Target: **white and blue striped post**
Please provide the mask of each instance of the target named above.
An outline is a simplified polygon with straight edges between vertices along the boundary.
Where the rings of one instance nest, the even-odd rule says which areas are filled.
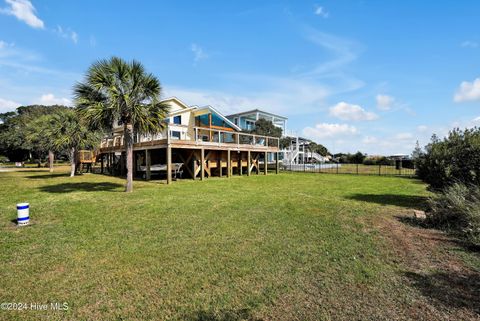
[[[19,226],[28,225],[29,223],[29,203],[18,203],[17,206],[17,223]]]

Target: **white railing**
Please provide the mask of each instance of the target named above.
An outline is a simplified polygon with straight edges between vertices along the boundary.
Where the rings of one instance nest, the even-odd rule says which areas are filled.
[[[138,135],[133,142],[138,143],[151,142],[161,140],[165,140],[169,143],[176,141],[182,141],[193,142],[197,145],[236,145],[239,147],[242,145],[247,145],[259,147],[273,147],[279,148],[279,138],[224,130],[214,128],[198,127],[190,127],[185,125],[173,124],[168,124],[168,126],[163,132],[153,135]],[[123,135],[117,134],[103,139],[101,143],[101,148],[123,146],[124,142]]]

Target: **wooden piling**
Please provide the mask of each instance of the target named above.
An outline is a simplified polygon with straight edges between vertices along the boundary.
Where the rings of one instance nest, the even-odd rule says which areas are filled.
[[[146,180],[150,180],[151,176],[151,161],[150,152],[147,148],[145,151],[146,173],[145,176]]]
[[[167,162],[167,184],[171,184],[172,180],[172,149],[170,145],[168,145],[167,148],[167,156],[166,154]]]
[[[265,152],[264,155],[264,175],[267,175],[268,171],[268,152]]]
[[[230,177],[231,175],[231,152],[229,148],[227,151],[227,177]]]

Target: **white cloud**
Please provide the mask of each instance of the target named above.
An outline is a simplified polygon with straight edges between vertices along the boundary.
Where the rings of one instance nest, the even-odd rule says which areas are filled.
[[[10,47],[13,47],[14,45],[15,44],[5,42],[5,41],[0,40],[0,50],[3,49]]]
[[[8,100],[1,98],[0,99],[0,113],[2,113],[14,110],[16,108],[21,105],[21,104],[14,101]]]
[[[4,8],[0,9],[0,13],[14,16],[21,21],[25,22],[25,23],[34,28],[38,28],[43,29],[44,25],[43,21],[36,16],[36,11],[34,7],[30,1],[26,0],[5,0],[9,7]]]
[[[55,97],[53,93],[48,93],[43,95],[38,99],[34,102],[36,103],[44,105],[62,105],[71,106],[72,104],[71,100],[67,98],[65,98]]]
[[[235,84],[245,90],[242,92],[236,90],[234,94],[228,91],[171,87],[165,87],[166,96],[175,96],[183,100],[188,104],[203,105],[210,105],[219,109],[222,113],[227,114],[233,113],[248,109],[259,108],[272,112],[287,115],[301,114],[309,112],[318,112],[319,107],[323,105],[325,98],[332,93],[324,86],[314,81],[294,78],[272,77],[256,75],[238,75],[228,78],[230,82]]]
[[[325,9],[326,8],[324,8],[320,6],[315,6],[314,14],[320,16],[324,18],[328,18],[329,14]]]
[[[345,102],[340,102],[334,106],[330,107],[330,115],[342,120],[357,121],[369,121],[377,119],[379,117],[375,113],[367,111],[360,106],[359,105],[349,104]]]
[[[465,81],[461,83],[459,88],[455,94],[454,97],[454,101],[456,102],[460,102],[471,101],[480,100],[480,78],[477,78],[472,82]]]
[[[346,124],[340,124],[332,123],[334,124],[326,123],[320,123],[315,125],[315,127],[307,127],[303,129],[303,135],[314,140],[324,139],[329,138],[333,138],[356,135],[357,129],[353,126]]]
[[[479,43],[474,41],[467,40],[461,43],[461,45],[462,47],[467,48],[477,48],[479,47]]]
[[[191,43],[191,48],[190,48],[194,55],[194,62],[196,63],[202,60],[204,60],[208,58],[209,56],[200,46],[194,43],[192,45]]]
[[[381,110],[390,110],[392,107],[395,101],[395,98],[391,96],[382,94],[380,94],[376,96],[376,100],[377,108]]]
[[[406,132],[402,133],[399,133],[394,136],[394,139],[402,141],[408,140],[412,140],[414,137],[415,136],[411,133]]]
[[[428,126],[424,125],[420,125],[417,127],[417,131],[421,133],[427,132],[429,128]]]
[[[78,34],[74,31],[69,28],[65,29],[58,25],[56,29],[52,30],[61,37],[67,39],[71,40],[73,43],[77,44],[78,40]]]
[[[480,116],[475,118],[472,120],[472,123],[477,125],[480,124]]]

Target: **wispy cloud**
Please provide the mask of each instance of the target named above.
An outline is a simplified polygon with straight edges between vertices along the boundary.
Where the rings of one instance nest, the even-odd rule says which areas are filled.
[[[0,113],[2,113],[14,110],[16,108],[22,104],[19,103],[11,100],[0,98]]]
[[[357,134],[357,129],[353,126],[347,124],[329,123],[319,123],[312,127],[307,127],[303,129],[302,133],[307,137],[313,140],[318,141],[323,139],[347,137],[352,136]]]
[[[274,76],[260,73],[255,74],[249,73],[224,74],[220,76],[219,83],[234,84],[237,89],[233,92],[229,89],[223,90],[219,88],[215,90],[203,88],[199,88],[171,86],[166,88],[167,95],[174,95],[180,97],[190,104],[199,104],[217,106],[223,113],[231,113],[240,111],[246,108],[260,108],[287,115],[292,115],[318,112],[327,108],[325,103],[327,98],[333,95],[353,91],[365,86],[363,82],[349,75],[342,70],[344,66],[356,58],[359,46],[352,42],[333,35],[319,32],[315,29],[302,26],[301,36],[315,45],[319,51],[323,51],[332,56],[330,59],[317,65],[303,66],[293,71],[286,66],[287,74]],[[197,45],[192,46],[191,50],[200,54],[200,57],[208,56],[202,48]]]
[[[365,109],[358,105],[350,104],[345,102],[341,102],[331,107],[330,108],[330,115],[334,117],[338,118],[342,120],[353,121],[369,121],[374,120],[379,118],[375,113],[366,111]]]
[[[70,99],[61,97],[56,97],[54,94],[50,93],[46,93],[48,94],[44,94],[33,102],[36,103],[44,105],[63,105],[70,106],[72,105],[72,101]]]
[[[454,96],[454,101],[458,103],[460,102],[473,101],[480,100],[480,78],[477,78],[472,82],[465,81],[461,83]]]
[[[71,40],[73,43],[77,44],[78,40],[78,34],[74,31],[69,28],[65,29],[58,25],[57,28],[53,29],[54,32],[61,37],[67,39]]]
[[[326,50],[331,54],[332,58],[315,66],[311,71],[307,72],[308,75],[319,75],[338,70],[355,60],[361,50],[360,46],[358,43],[342,38],[308,27],[306,27],[305,38],[314,44]]]
[[[323,18],[328,18],[329,14],[325,9],[324,7],[316,5],[314,8],[314,14]]]
[[[196,63],[202,60],[204,60],[208,58],[209,56],[203,49],[203,48],[198,45],[194,43],[192,43],[190,48],[194,55],[194,63]]]
[[[34,7],[30,1],[26,0],[4,0],[8,5],[7,7],[0,9],[0,13],[15,16],[19,20],[24,22],[28,25],[34,28],[43,29],[44,27],[44,22],[36,15],[36,11]]]
[[[330,93],[327,88],[319,84],[305,80],[255,75],[243,76],[245,75],[235,75],[228,78],[230,82],[234,82],[239,86],[244,88],[243,92],[232,93],[228,91],[216,90],[183,88],[175,87],[166,87],[165,89],[167,96],[175,96],[180,97],[189,104],[210,105],[219,108],[222,112],[226,114],[238,112],[246,109],[261,108],[268,111],[290,115],[318,111],[319,106]],[[252,86],[259,88],[249,90]],[[292,110],[292,106],[297,107]]]
[[[380,94],[376,96],[376,100],[377,108],[384,111],[389,110],[391,109],[395,101],[395,98],[391,96],[382,94]]]
[[[478,48],[480,45],[478,42],[469,40],[468,40],[461,42],[461,47],[468,48]]]

